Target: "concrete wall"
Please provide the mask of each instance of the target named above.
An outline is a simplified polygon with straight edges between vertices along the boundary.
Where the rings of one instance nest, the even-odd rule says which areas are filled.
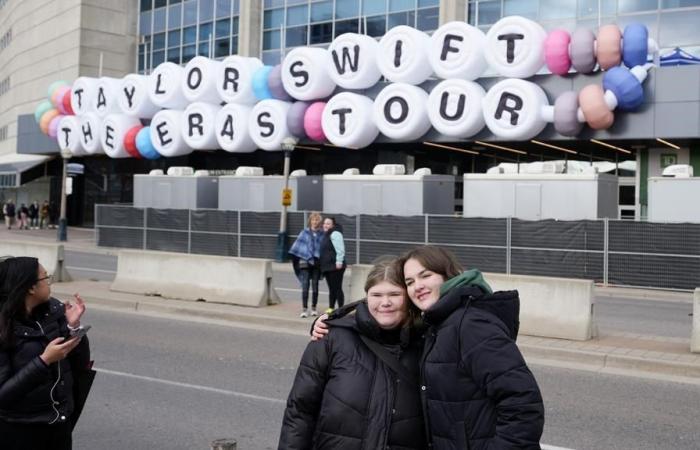
[[[240,5],[240,23],[237,53],[242,56],[261,57],[262,47],[262,29],[263,1],[259,0],[241,0]]]
[[[59,244],[37,243],[29,241],[23,241],[14,240],[10,241],[0,241],[0,257],[5,256],[26,256],[38,258],[40,264],[45,268],[48,274],[53,275],[55,281],[59,282],[64,281],[70,281],[70,278],[65,268],[64,261],[64,246]]]

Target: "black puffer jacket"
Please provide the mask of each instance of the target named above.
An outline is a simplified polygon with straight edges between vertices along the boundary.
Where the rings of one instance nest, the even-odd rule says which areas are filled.
[[[0,351],[0,420],[13,423],[26,423],[47,424],[69,421],[73,410],[73,372],[87,367],[90,359],[89,343],[86,335],[66,359],[48,366],[39,358],[49,342],[60,336],[67,337],[69,333],[63,304],[54,298],[35,308],[30,319],[15,324],[15,341],[12,349]]]
[[[424,314],[424,320],[430,327],[426,335],[425,350],[422,359],[422,395],[433,446],[435,450],[538,449],[544,423],[544,408],[538,385],[514,342],[518,329],[519,302],[517,290],[484,295],[478,287],[455,287],[446,294]]]
[[[359,303],[355,314],[325,321],[331,327],[327,338],[309,344],[302,358],[285,410],[279,445],[279,449],[375,450],[388,449],[396,450],[423,449],[427,448],[418,387],[398,378],[361,340],[359,332],[380,343],[397,357],[401,363],[418,377],[418,362],[423,342],[418,333],[409,328],[388,332],[381,330],[369,313],[366,303]]]

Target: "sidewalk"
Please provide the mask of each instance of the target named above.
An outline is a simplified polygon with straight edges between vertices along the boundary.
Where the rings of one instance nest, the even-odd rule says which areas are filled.
[[[674,338],[626,333],[606,332],[593,339],[584,342],[526,336],[519,336],[518,344],[529,363],[608,373],[624,374],[700,384],[700,355],[689,352],[689,339]],[[92,308],[166,316],[181,320],[203,321],[269,331],[279,331],[308,336],[311,320],[298,318],[298,303],[288,302],[262,308],[255,308],[209,303],[166,299],[159,297],[113,292],[109,290],[111,282],[83,280],[57,284],[51,288],[58,298],[66,299],[76,292],[80,292]],[[692,293],[654,290],[602,287],[596,287],[596,295],[614,297],[692,302]],[[68,228],[69,241],[64,244],[66,250],[83,252],[116,254],[118,249],[99,248],[95,246],[93,229]],[[38,240],[44,242],[55,242],[56,230],[7,230],[3,228],[0,232],[0,239]],[[288,264],[275,264],[275,270],[285,271],[290,269]]]

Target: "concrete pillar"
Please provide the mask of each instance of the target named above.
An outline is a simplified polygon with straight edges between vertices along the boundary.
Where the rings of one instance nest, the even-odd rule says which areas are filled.
[[[696,288],[694,294],[693,311],[693,315],[691,337],[690,350],[694,353],[700,353],[700,288]]]
[[[453,21],[466,21],[466,10],[467,0],[440,0],[440,25]]]
[[[240,5],[239,27],[238,54],[242,56],[261,57],[262,25],[263,1],[259,0],[241,0]]]

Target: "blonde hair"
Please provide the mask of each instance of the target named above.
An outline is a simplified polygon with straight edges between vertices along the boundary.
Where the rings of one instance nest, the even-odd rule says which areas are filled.
[[[310,228],[312,220],[315,218],[319,219],[320,222],[322,222],[322,218],[323,219],[320,213],[316,211],[312,211],[309,216],[307,222],[307,226],[309,226]]]

